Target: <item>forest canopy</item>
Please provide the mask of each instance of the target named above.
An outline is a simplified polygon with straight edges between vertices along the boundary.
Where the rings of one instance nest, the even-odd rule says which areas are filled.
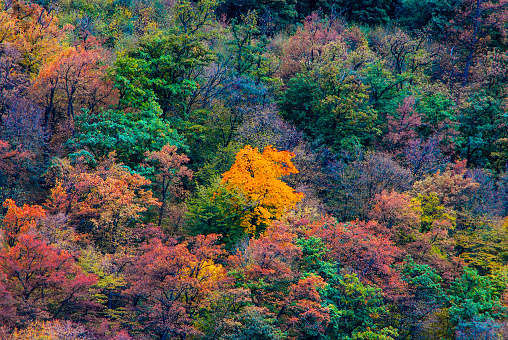
[[[508,339],[508,0],[301,0],[254,1],[250,0],[0,0],[0,338],[10,340],[253,340],[474,340]]]

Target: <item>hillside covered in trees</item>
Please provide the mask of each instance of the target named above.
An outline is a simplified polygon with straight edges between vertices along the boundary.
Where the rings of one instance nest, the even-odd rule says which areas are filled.
[[[13,340],[441,340],[508,340],[508,0],[32,0],[0,0],[0,339]]]

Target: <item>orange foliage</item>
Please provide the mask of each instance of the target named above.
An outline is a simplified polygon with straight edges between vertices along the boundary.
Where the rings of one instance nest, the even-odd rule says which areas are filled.
[[[4,207],[8,209],[1,224],[3,230],[5,234],[5,241],[10,248],[15,245],[18,235],[29,231],[35,229],[38,221],[46,216],[45,212],[42,207],[37,205],[31,206],[25,204],[21,207],[17,207],[14,201],[8,198],[3,204]]]
[[[56,18],[42,7],[36,4],[26,4],[22,1],[13,1],[0,15],[0,43],[11,43],[22,53],[22,59],[21,63],[27,70],[30,75],[34,76],[38,73],[40,66],[49,60],[59,49],[60,43],[63,39],[66,32],[67,28],[61,29]]]
[[[257,232],[260,225],[268,225],[274,219],[280,218],[285,211],[294,207],[294,205],[303,199],[304,193],[298,193],[279,178],[286,175],[299,173],[291,161],[294,156],[293,152],[285,151],[278,151],[271,146],[267,146],[261,154],[257,148],[253,148],[248,145],[236,154],[236,160],[230,170],[224,173],[222,181],[229,189],[238,190],[251,202],[255,203],[255,207],[242,218],[242,226],[246,232],[253,234]]]
[[[88,233],[98,241],[102,247],[109,251],[113,250],[117,246],[126,242],[129,236],[129,229],[140,219],[140,215],[152,206],[159,206],[160,204],[150,190],[144,190],[151,182],[138,174],[133,174],[120,164],[116,163],[112,156],[99,164],[95,169],[91,169],[80,160],[75,165],[67,160],[61,160],[58,166],[58,172],[56,180],[56,185],[51,191],[50,200],[48,204],[51,213],[63,213],[69,215],[69,223],[79,231]]]
[[[90,42],[74,47],[70,47],[62,50],[50,61],[43,65],[34,84],[35,93],[45,110],[45,121],[55,118],[56,111],[65,112],[68,119],[74,118],[76,110],[75,106],[93,111],[110,96],[112,89],[112,84],[105,80],[106,66],[103,61],[105,52],[98,46],[95,40],[91,38]]]
[[[156,178],[159,183],[161,203],[159,213],[158,226],[161,226],[167,202],[171,193],[173,196],[182,196],[181,182],[183,177],[186,177],[191,180],[193,175],[193,171],[182,165],[190,161],[188,157],[184,154],[180,155],[176,153],[178,147],[167,144],[163,146],[160,151],[146,152],[145,155],[148,161],[153,161],[157,162],[157,168],[158,172]]]

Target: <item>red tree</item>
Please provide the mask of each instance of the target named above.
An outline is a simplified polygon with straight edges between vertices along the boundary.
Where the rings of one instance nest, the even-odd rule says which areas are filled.
[[[218,257],[223,254],[223,250],[216,244],[218,236],[211,234],[206,236],[199,236],[191,240],[191,245],[184,243],[177,244],[174,239],[165,244],[158,239],[154,239],[142,248],[142,254],[134,260],[127,278],[132,287],[125,293],[131,296],[133,303],[132,307],[140,317],[138,321],[152,334],[156,335],[163,339],[168,338],[184,339],[188,336],[201,334],[200,330],[196,328],[193,321],[211,291],[218,289],[219,282],[226,276],[224,268],[213,261]]]
[[[11,294],[16,310],[15,320],[17,324],[22,325],[29,321],[51,317],[84,315],[91,309],[96,307],[95,303],[91,301],[90,289],[96,282],[95,276],[85,274],[75,262],[71,254],[54,246],[47,244],[45,240],[38,238],[35,233],[19,234],[16,246],[3,248],[0,252],[0,272],[4,273],[6,278],[5,283],[6,290]]]

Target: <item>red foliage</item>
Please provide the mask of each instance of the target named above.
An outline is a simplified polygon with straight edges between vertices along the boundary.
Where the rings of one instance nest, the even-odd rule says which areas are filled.
[[[309,276],[299,280],[297,284],[292,285],[290,293],[286,301],[285,313],[288,316],[283,318],[287,328],[291,336],[298,336],[298,338],[305,338],[306,335],[313,336],[317,334],[324,334],[327,325],[330,320],[327,308],[322,306],[322,300],[318,290],[324,288],[326,283],[323,279],[317,276]]]
[[[191,240],[192,246],[186,243],[177,244],[175,240],[170,240],[166,245],[158,239],[154,239],[142,248],[142,254],[135,259],[127,277],[131,287],[126,293],[130,295],[134,301],[133,308],[140,317],[139,321],[150,333],[155,334],[163,338],[179,338],[183,339],[187,336],[201,334],[200,330],[196,328],[192,319],[203,305],[207,296],[212,290],[216,290],[221,279],[225,278],[225,271],[221,266],[214,263],[215,259],[224,253],[216,243],[218,239],[217,235],[210,234],[205,237],[201,235]]]
[[[245,286],[250,287],[252,300],[257,307],[266,307],[273,311],[277,312],[284,309],[285,301],[289,293],[289,287],[299,278],[300,274],[294,267],[301,256],[301,249],[295,245],[297,235],[289,231],[288,227],[282,223],[276,222],[266,229],[259,239],[250,239],[246,249],[237,252],[237,254],[229,258],[230,263],[236,272],[240,273],[238,281]]]
[[[12,296],[16,310],[15,323],[24,324],[31,320],[42,319],[61,316],[84,315],[91,309],[97,307],[91,300],[90,289],[97,281],[95,276],[85,274],[75,262],[71,254],[54,246],[47,244],[45,240],[40,239],[33,233],[19,235],[17,244],[13,247],[6,247],[0,251],[0,271],[4,273],[6,278],[5,283],[6,289]]]
[[[182,186],[182,178],[186,176],[189,180],[193,177],[193,172],[182,164],[188,163],[191,160],[184,154],[180,155],[176,153],[177,149],[175,146],[165,145],[160,151],[146,152],[145,155],[148,161],[153,161],[157,162],[157,168],[158,172],[156,178],[160,185],[160,196],[162,204],[159,209],[159,213],[158,226],[161,226],[167,203],[170,198],[169,196],[180,197],[184,196]]]
[[[103,61],[105,52],[97,44],[95,40],[91,39],[85,44],[61,50],[59,54],[51,62],[44,64],[34,84],[33,90],[44,109],[44,122],[54,124],[58,118],[57,113],[63,114],[68,119],[73,119],[77,108],[85,108],[93,112],[98,109],[100,104],[105,104],[113,89],[112,84],[106,80],[106,66]]]
[[[402,254],[402,250],[395,246],[387,234],[379,233],[380,226],[374,222],[367,222],[357,221],[346,223],[338,223],[331,219],[323,219],[321,222],[310,225],[306,233],[308,237],[312,236],[321,238],[330,251],[329,255],[341,265],[353,271],[366,284],[379,286],[389,298],[397,298],[403,287],[403,283],[397,271],[391,267]]]

